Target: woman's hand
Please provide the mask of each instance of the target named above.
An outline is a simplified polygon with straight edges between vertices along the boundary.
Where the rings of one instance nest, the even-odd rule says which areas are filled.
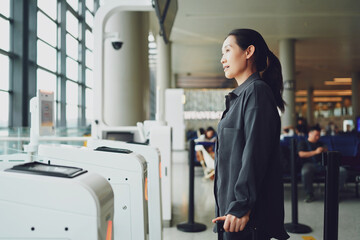
[[[236,216],[229,214],[225,216],[218,217],[212,220],[213,223],[216,223],[216,221],[221,220],[225,221],[224,222],[224,226],[223,227],[226,232],[236,232],[243,231],[245,227],[249,220],[250,210],[247,214],[240,218],[237,218]]]

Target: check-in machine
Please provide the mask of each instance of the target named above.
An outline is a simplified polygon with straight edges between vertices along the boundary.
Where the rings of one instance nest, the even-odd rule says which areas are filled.
[[[112,186],[114,193],[114,240],[124,239],[131,240],[142,240],[146,239],[147,230],[147,203],[145,199],[146,189],[147,166],[144,158],[140,155],[136,154],[129,150],[123,149],[112,149],[106,148],[95,150],[84,147],[65,145],[42,145],[40,144],[38,148],[38,157],[43,159],[44,162],[50,162],[54,164],[68,165],[87,169],[96,172],[106,178]]]
[[[128,143],[119,141],[105,140],[98,140],[92,139],[88,141],[87,146],[92,149],[95,149],[99,147],[104,147],[128,149],[142,155],[145,159],[147,163],[148,181],[148,213],[149,235],[149,240],[162,240],[162,222],[161,185],[160,181],[161,179],[160,172],[161,164],[160,157],[160,153],[158,149],[147,145],[133,144]]]
[[[36,162],[31,162],[14,166],[10,169],[4,171],[0,171],[0,239],[19,239],[23,240],[28,239],[63,239],[76,240],[80,239],[97,240],[113,240],[112,231],[113,231],[114,201],[114,195],[111,187],[107,180],[98,174],[88,172],[80,168],[72,167],[50,165]]]

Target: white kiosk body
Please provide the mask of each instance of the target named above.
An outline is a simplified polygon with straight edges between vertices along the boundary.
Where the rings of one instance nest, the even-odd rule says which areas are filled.
[[[145,199],[145,180],[147,176],[147,167],[145,159],[140,155],[133,153],[119,153],[98,151],[85,147],[81,147],[66,145],[40,145],[38,149],[39,158],[42,158],[44,162],[50,161],[53,164],[57,164],[66,165],[84,168],[96,172],[106,178],[112,186],[114,193],[114,240],[124,239],[135,240],[142,240],[146,239],[147,227],[147,203]]]
[[[160,153],[158,149],[150,146],[138,144],[132,144],[124,142],[118,141],[104,140],[100,140],[90,139],[87,144],[88,147],[93,149],[104,146],[114,148],[122,148],[131,150],[143,156],[147,163],[148,171],[148,213],[149,235],[149,240],[163,240],[162,231],[162,218],[161,189],[160,178],[161,180],[160,172],[161,162],[160,157]]]
[[[91,173],[87,172],[73,178],[68,178],[49,176],[36,175],[25,173],[0,171],[0,239],[17,239],[21,240],[30,239],[61,239],[76,240],[80,239],[97,240],[112,240],[112,224],[114,213],[114,195],[110,184],[101,176],[95,173]]]
[[[156,147],[160,150],[161,158],[161,175],[162,175],[161,179],[162,199],[162,207],[163,221],[164,227],[170,227],[172,218],[172,148],[171,150],[172,144],[172,132],[170,126],[162,126],[152,126],[150,131],[149,142],[150,146]]]

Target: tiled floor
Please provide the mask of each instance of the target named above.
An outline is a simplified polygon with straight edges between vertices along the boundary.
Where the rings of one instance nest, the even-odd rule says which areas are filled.
[[[217,240],[217,235],[211,231],[213,226],[211,220],[214,216],[213,182],[209,180],[204,180],[202,170],[200,167],[195,168],[195,221],[207,225],[206,231],[195,233],[188,233],[177,230],[176,225],[187,220],[188,212],[188,194],[189,186],[187,156],[187,151],[175,151],[173,154],[173,190],[172,194],[173,198],[173,223],[171,228],[164,228],[164,240],[208,240]],[[323,239],[324,205],[322,199],[324,195],[324,186],[320,185],[316,187],[317,201],[310,203],[303,203],[304,195],[300,185],[299,190],[298,213],[299,217],[298,222],[310,226],[314,231],[309,234],[290,234],[290,240],[319,240]],[[360,240],[360,198],[355,197],[354,185],[348,184],[346,191],[341,193],[341,200],[339,208],[339,240]],[[291,222],[291,195],[290,184],[285,184],[285,222]]]

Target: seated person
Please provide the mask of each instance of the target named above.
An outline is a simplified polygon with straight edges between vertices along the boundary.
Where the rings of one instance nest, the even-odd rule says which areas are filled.
[[[299,142],[298,147],[298,154],[301,159],[303,164],[301,170],[302,182],[303,182],[306,194],[305,202],[313,202],[314,198],[313,182],[314,176],[317,173],[325,172],[325,168],[322,165],[322,152],[326,152],[327,150],[326,146],[320,141],[319,142],[321,129],[317,126],[310,128],[307,140]],[[344,188],[345,183],[347,175],[347,171],[344,167],[340,167],[339,172],[339,185],[340,189]]]
[[[205,133],[205,139],[206,137],[205,141],[214,142],[216,141],[216,133],[213,127],[208,127]]]
[[[195,142],[201,142],[206,141],[205,138],[206,140],[205,132],[204,128],[199,128],[199,130],[197,132],[197,139],[195,139]]]

